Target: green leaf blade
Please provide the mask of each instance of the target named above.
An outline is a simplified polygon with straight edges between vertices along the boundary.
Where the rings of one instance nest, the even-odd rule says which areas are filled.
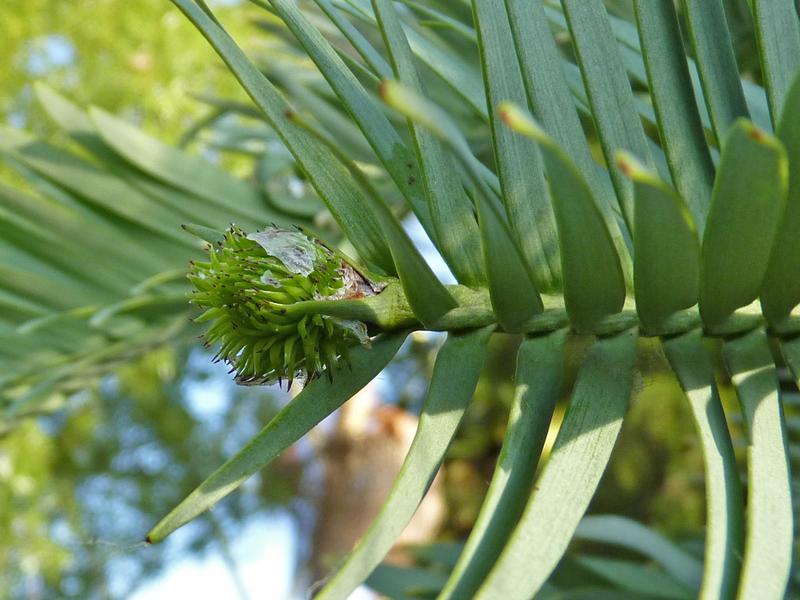
[[[777,126],[782,114],[785,104],[786,95],[800,68],[800,20],[795,3],[791,0],[752,0],[753,18],[765,87],[766,88],[773,125]]]
[[[682,0],[687,19],[689,34],[692,41],[703,90],[705,102],[718,140],[722,140],[737,118],[747,118],[749,114],[739,75],[730,32],[728,28],[722,0]]]
[[[382,563],[373,572],[364,583],[382,597],[386,597],[395,600],[413,600],[421,595],[433,597],[441,588],[447,576],[437,570],[412,567],[403,567],[390,564]]]
[[[695,592],[661,570],[632,561],[598,556],[576,556],[576,563],[622,590],[635,596],[644,595],[648,597],[676,600],[692,600],[695,596]]]
[[[6,146],[12,156],[37,173],[51,182],[75,195],[84,203],[102,215],[123,219],[140,233],[142,229],[152,233],[164,249],[171,249],[184,254],[191,245],[179,230],[182,216],[160,204],[131,186],[125,181],[79,156],[34,139],[18,131],[5,135],[7,131],[0,127],[0,147]]]
[[[397,219],[382,200],[378,200],[379,205],[376,211],[382,224],[390,249],[396,270],[413,312],[426,327],[432,326],[447,312],[458,305],[445,287],[438,279]]]
[[[598,340],[590,350],[579,372],[572,398],[548,462],[536,483],[535,489],[509,542],[476,596],[477,600],[504,598],[508,600],[528,600],[541,588],[562,556],[592,497],[606,467],[626,413],[632,388],[637,338],[635,332],[629,331],[615,337]]]
[[[481,234],[484,262],[486,266],[490,296],[493,309],[502,328],[508,333],[519,332],[530,318],[543,310],[543,304],[532,275],[519,249],[510,236],[508,226],[497,214],[484,192],[477,192],[477,202],[479,227]]]
[[[601,207],[605,213],[612,213],[616,208],[616,200],[607,172],[594,161],[564,72],[563,59],[554,38],[541,0],[506,0],[506,6],[526,90],[533,113],[542,123],[545,130],[556,139],[581,170],[595,195],[601,202]]]
[[[347,170],[333,159],[323,145],[302,129],[292,124],[286,117],[288,106],[278,91],[252,63],[224,30],[202,10],[190,0],[171,0],[206,38],[227,65],[289,150],[362,258],[369,263],[388,272],[392,271],[393,266],[390,252],[384,239],[376,217]]]
[[[705,470],[707,506],[705,552],[705,566],[700,596],[702,600],[727,599],[735,597],[741,566],[744,514],[741,483],[729,431],[714,379],[714,373],[708,354],[704,349],[701,331],[694,331],[681,336],[664,340],[663,345],[667,357],[687,397],[701,442]]]
[[[567,332],[562,330],[543,337],[525,339],[519,349],[516,376],[516,391],[510,414],[508,428],[493,475],[479,514],[464,548],[438,600],[472,597],[498,557],[523,508],[530,489],[555,405],[560,396],[562,373]]]
[[[61,239],[80,240],[81,250],[89,256],[100,256],[112,262],[118,274],[127,277],[133,283],[164,267],[162,260],[155,260],[145,251],[134,256],[119,248],[120,232],[112,230],[107,224],[99,220],[92,221],[71,208],[59,205],[46,198],[37,195],[25,194],[18,190],[0,183],[0,206],[10,211],[29,222],[36,223],[52,232],[57,232]],[[91,230],[91,234],[87,236],[87,230]]]
[[[591,332],[593,326],[604,318],[621,311],[625,298],[625,281],[618,253],[602,214],[588,185],[572,161],[556,143],[523,111],[513,105],[505,104],[499,107],[504,120],[511,128],[538,141],[543,154],[548,173],[561,250],[565,305],[573,325],[578,331]]]
[[[543,168],[543,161],[535,142],[518,135],[503,125],[492,107],[507,101],[522,105],[526,104],[526,94],[514,46],[514,42],[503,0],[472,0],[474,19],[477,25],[479,47],[486,89],[495,160],[502,191],[501,197],[506,209],[511,230],[528,263],[532,267],[537,287],[542,291],[557,289],[560,283],[560,265],[558,253],[558,237]]]
[[[157,179],[164,181],[216,204],[231,204],[250,214],[264,211],[266,207],[262,203],[255,189],[244,182],[233,177],[226,171],[201,158],[192,156],[157,140],[130,124],[96,107],[89,110],[89,116],[96,131],[105,143],[128,162]]]
[[[471,203],[465,192],[458,176],[453,158],[447,153],[443,143],[425,128],[409,120],[409,125],[424,184],[433,226],[441,253],[458,280],[467,285],[480,285],[486,283],[480,244],[480,234]],[[398,80],[415,92],[422,93],[422,87],[412,53],[400,21],[391,0],[374,0],[375,13],[393,64],[394,73]]]
[[[617,153],[617,165],[634,183],[635,214],[634,257],[634,281],[637,311],[644,328],[650,332],[659,332],[666,320],[677,311],[691,307],[697,302],[700,264],[700,246],[693,220],[683,199],[654,173],[647,169],[628,153]]]
[[[372,380],[390,362],[406,336],[405,332],[385,335],[374,341],[371,349],[359,347],[351,352],[352,370],[346,366],[336,366],[332,379],[320,378],[312,382],[271,420],[269,424],[238,453],[218,469],[154,527],[148,532],[147,541],[156,544],[179,527],[206,511],[295,442]]]
[[[446,47],[436,43],[410,24],[404,23],[404,29],[413,53],[418,57],[421,62],[440,78],[479,116],[484,120],[488,120],[483,82],[479,69],[459,55],[448,51]],[[347,0],[347,4],[357,8],[360,17],[369,22],[374,22],[375,18],[370,9],[370,0]]]
[[[767,336],[763,330],[756,330],[744,336],[724,343],[723,355],[739,399],[747,430],[747,463],[748,485],[747,525],[744,554],[738,598],[783,598],[790,575],[793,549],[793,521],[791,487],[791,474],[787,450],[787,441],[777,375]]]
[[[399,277],[409,303],[414,313],[423,325],[430,327],[444,314],[458,305],[445,287],[438,279],[385,200],[367,176],[349,156],[338,147],[335,141],[312,129],[299,118],[298,123],[307,128],[330,149],[332,154],[345,166],[364,191],[364,196],[372,205],[382,229],[391,253],[395,271]]]
[[[693,90],[675,8],[672,0],[636,0],[635,6],[642,53],[646,68],[650,94],[655,108],[661,142],[665,152],[675,186],[690,208],[700,231],[704,228],[706,215],[709,207],[714,176],[714,169]]]
[[[633,94],[608,17],[602,0],[562,0],[564,9],[593,116],[607,164],[613,164],[614,156],[618,150],[627,150],[640,157],[649,167],[654,164],[642,125],[637,113]],[[629,230],[633,231],[633,191],[631,183],[612,169],[611,176],[625,222]]]
[[[735,310],[752,302],[759,294],[766,271],[770,252],[786,202],[788,168],[785,153],[780,142],[748,121],[739,120],[729,133],[724,144],[703,241],[700,292],[700,310],[703,320],[709,328],[723,323]]]
[[[446,143],[467,172],[476,189],[475,197],[483,255],[492,305],[500,325],[506,332],[519,332],[532,316],[542,311],[543,304],[527,264],[519,249],[514,242],[500,204],[477,165],[479,164],[470,150],[467,141],[454,123],[442,109],[417,93],[394,81],[389,80],[382,83],[381,94],[385,102],[394,109],[421,124]]]
[[[414,440],[387,500],[368,531],[341,567],[316,596],[317,600],[342,600],[358,587],[378,565],[412,517],[440,466],[450,442],[472,397],[486,352],[486,346],[493,328],[486,328],[462,334],[450,334],[438,355],[430,385]]]
[[[392,68],[378,51],[372,46],[367,38],[332,4],[330,0],[314,0],[320,8],[337,27],[361,56],[376,76],[381,79],[390,77],[392,73]]]
[[[785,99],[783,115],[778,125],[777,134],[786,149],[789,166],[789,183],[786,208],[775,241],[761,291],[761,301],[765,316],[772,326],[778,326],[791,312],[800,301],[800,222],[800,77],[798,77]]]
[[[288,0],[268,0],[271,7],[284,22],[333,89],[352,118],[358,125],[388,173],[429,235],[436,241],[429,209],[420,186],[416,183],[420,176],[416,159],[384,114],[380,111],[379,106],[368,94],[331,45],[305,16],[295,3]],[[266,7],[265,0],[250,0],[255,4]]]
[[[629,518],[617,515],[603,515],[593,514],[583,518],[575,532],[575,539],[617,546],[630,550],[647,557],[661,565],[674,579],[693,589],[699,588],[703,572],[703,565],[690,554],[657,532]]]

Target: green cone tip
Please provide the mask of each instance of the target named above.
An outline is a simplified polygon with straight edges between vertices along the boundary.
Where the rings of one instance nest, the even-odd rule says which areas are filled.
[[[355,344],[369,344],[366,324],[292,309],[298,303],[315,300],[339,300],[373,295],[381,289],[338,254],[300,230],[291,230],[273,227],[249,235],[233,224],[224,234],[222,240],[208,246],[209,258],[207,262],[192,261],[188,275],[195,288],[190,294],[191,302],[207,310],[194,322],[212,322],[203,337],[207,345],[220,345],[217,357],[231,365],[238,384],[254,385],[291,380],[297,377],[315,378],[325,371],[329,374],[336,361],[347,358],[347,349]]]

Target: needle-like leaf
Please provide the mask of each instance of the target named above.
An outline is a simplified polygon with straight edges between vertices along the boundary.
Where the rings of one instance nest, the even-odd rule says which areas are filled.
[[[631,519],[617,515],[594,515],[583,517],[575,532],[575,539],[617,546],[646,556],[659,564],[677,580],[692,588],[699,588],[702,576],[703,564],[693,556],[657,532]]]
[[[330,0],[314,0],[320,8],[336,26],[358,52],[377,77],[381,80],[392,76],[392,68],[380,53],[372,46],[367,38],[354,26]],[[391,45],[388,50],[392,50]]]
[[[502,191],[501,197],[505,205],[511,230],[528,263],[532,266],[538,288],[543,291],[557,289],[561,279],[557,232],[544,173],[544,163],[535,142],[518,135],[505,126],[492,107],[507,101],[522,105],[526,104],[526,94],[504,0],[472,0],[474,18],[477,25],[479,46],[486,87],[495,160]]]
[[[599,0],[562,0],[583,80],[604,155],[608,164],[613,163],[615,153],[619,150],[628,150],[643,160],[646,165],[653,166],[653,161],[643,128],[636,111],[633,95],[603,2]],[[625,222],[629,230],[633,232],[633,191],[631,182],[612,170],[611,175]]]
[[[89,115],[97,132],[106,144],[132,164],[148,174],[215,203],[232,204],[246,211],[264,211],[264,206],[255,189],[244,182],[233,177],[226,171],[198,157],[192,156],[161,142],[128,123],[98,108],[91,108]]]
[[[712,202],[703,239],[700,291],[700,313],[706,325],[713,328],[722,324],[735,310],[752,302],[759,294],[766,271],[770,253],[786,203],[788,168],[785,150],[777,139],[745,120],[738,120],[726,138],[713,192]]]
[[[696,596],[696,591],[686,586],[661,570],[629,560],[596,556],[578,556],[574,559],[577,564],[586,569],[591,573],[612,584],[624,594],[630,594],[634,597],[642,595],[674,600],[693,600]]]
[[[753,19],[761,64],[773,125],[777,127],[785,106],[785,100],[791,84],[800,69],[800,20],[795,2],[791,0],[752,0]]]
[[[526,339],[520,347],[517,360],[516,391],[509,417],[508,427],[492,479],[472,531],[439,599],[446,600],[472,597],[498,557],[519,517],[528,496],[555,405],[560,397],[567,336],[566,329],[545,336]]]
[[[294,443],[366,385],[387,365],[399,348],[405,337],[405,333],[396,333],[383,336],[373,343],[370,349],[358,347],[351,352],[352,368],[344,365],[335,367],[331,378],[321,377],[311,382],[274,417],[267,426],[233,457],[218,469],[165,517],[148,533],[147,540],[152,543],[159,542],[176,529],[207,510],[237,488],[246,480]]]
[[[564,61],[551,31],[542,0],[505,0],[528,99],[534,115],[542,122],[544,128],[566,151],[582,172],[605,213],[613,214],[618,209],[607,171],[600,168],[593,158],[574,103],[564,72]]]
[[[800,76],[798,76],[785,98],[783,114],[778,125],[777,134],[786,149],[789,168],[789,181],[786,208],[771,253],[768,267],[761,291],[761,302],[764,313],[769,323],[774,327],[778,327],[800,301],[800,211]]]
[[[419,60],[445,81],[468,105],[477,114],[488,120],[488,113],[485,101],[484,85],[480,71],[476,66],[454,53],[447,50],[424,35],[416,29],[406,25],[404,29],[412,50]],[[370,0],[347,0],[348,4],[357,7],[361,17],[370,22],[375,23],[375,19],[370,6]]]
[[[451,333],[438,354],[427,396],[421,413],[417,432],[388,498],[369,530],[343,564],[315,598],[319,600],[345,600],[378,565],[412,517],[437,472],[452,438],[472,397],[484,359],[488,340],[493,328],[489,327],[461,334]]]
[[[499,109],[503,119],[513,129],[536,140],[542,149],[549,178],[561,249],[565,304],[573,326],[579,331],[591,331],[593,326],[602,319],[621,310],[625,299],[625,284],[619,257],[608,229],[590,189],[572,161],[529,115],[514,105],[504,104]]]
[[[665,151],[675,187],[688,205],[700,231],[704,229],[706,215],[709,207],[714,176],[714,169],[693,90],[673,0],[635,0],[636,14],[641,43],[642,57],[646,66],[650,93],[656,113],[662,146]]]
[[[735,55],[722,0],[683,0],[690,35],[693,45],[703,89],[705,102],[718,140],[722,140],[737,118],[748,117],[749,113],[738,72]]]
[[[475,597],[479,600],[502,598],[509,600],[528,600],[540,589],[561,558],[598,485],[609,459],[626,413],[632,388],[637,339],[635,332],[629,331],[615,337],[598,340],[590,350],[579,372],[569,407],[561,426],[549,461],[535,484],[534,491],[516,528],[503,552]]]
[[[634,182],[635,214],[634,259],[634,281],[637,311],[645,330],[655,333],[659,332],[665,320],[677,311],[691,307],[697,302],[700,259],[700,246],[694,223],[685,203],[672,187],[660,180],[657,175],[645,167],[629,154],[617,153],[616,166]]]
[[[233,73],[286,145],[349,239],[364,260],[389,272],[393,269],[391,254],[385,241],[376,217],[345,167],[333,159],[321,143],[303,129],[291,124],[286,116],[288,105],[282,96],[253,64],[225,31],[191,0],[171,0],[187,16],[208,40]]]
[[[416,158],[380,109],[380,105],[369,95],[323,35],[314,27],[296,4],[288,0],[269,0],[269,5],[263,0],[251,0],[255,5],[270,6],[280,17],[317,66],[352,118],[359,126],[385,168],[432,239],[436,241],[429,208],[419,184],[419,168]]]
[[[9,151],[19,160],[51,181],[75,194],[92,206],[95,210],[113,215],[156,234],[164,246],[175,251],[184,246],[184,252],[193,245],[181,233],[178,227],[181,220],[180,215],[162,206],[129,185],[124,181],[78,156],[38,140],[18,130],[0,130],[0,147]]]
[[[472,205],[461,184],[453,157],[447,153],[443,143],[425,128],[409,119],[409,125],[419,163],[433,225],[440,249],[448,265],[459,280],[466,285],[480,285],[486,281],[481,251],[479,230]],[[389,52],[395,75],[399,81],[418,93],[422,93],[422,84],[400,20],[391,0],[374,0],[375,12]]]
[[[735,596],[740,568],[743,542],[743,504],[740,478],[725,417],[714,379],[713,367],[703,345],[701,331],[696,331],[663,341],[665,353],[687,397],[701,442],[705,469],[707,508],[704,575],[699,597],[703,600],[728,599]]]
[[[492,304],[500,324],[508,332],[520,331],[525,323],[534,315],[542,311],[543,305],[528,266],[518,247],[514,242],[500,205],[476,164],[476,159],[471,153],[466,140],[452,121],[442,109],[411,90],[393,81],[384,81],[381,87],[381,96],[390,106],[426,127],[447,144],[466,170],[477,189],[475,197],[482,242],[482,248]]]
[[[724,343],[723,355],[739,399],[747,430],[747,472],[748,478],[747,525],[744,556],[738,594],[738,598],[783,598],[789,577],[793,550],[793,523],[790,468],[789,464],[785,426],[776,371],[768,340],[763,330],[756,330],[751,333]]]

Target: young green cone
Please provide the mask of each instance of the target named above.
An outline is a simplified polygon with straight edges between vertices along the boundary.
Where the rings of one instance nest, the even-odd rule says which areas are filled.
[[[218,357],[231,365],[238,383],[254,385],[292,379],[300,374],[313,378],[330,369],[342,356],[346,359],[349,346],[370,343],[365,323],[291,310],[296,303],[314,300],[336,300],[371,296],[380,291],[381,286],[369,280],[338,254],[301,231],[271,227],[259,232],[249,234],[232,225],[221,241],[208,247],[209,261],[191,263],[188,277],[196,288],[190,295],[191,301],[206,310],[195,322],[212,322],[204,337],[207,344],[220,344]]]

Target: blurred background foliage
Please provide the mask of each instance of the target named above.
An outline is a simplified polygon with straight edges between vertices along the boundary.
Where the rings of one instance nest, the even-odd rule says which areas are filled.
[[[121,115],[165,141],[175,142],[186,127],[205,112],[204,106],[193,99],[192,94],[213,93],[244,99],[244,94],[204,40],[188,27],[180,13],[170,3],[159,0],[144,0],[133,5],[112,0],[89,0],[72,3],[54,3],[47,0],[11,0],[0,5],[0,17],[3,23],[3,67],[0,71],[0,107],[4,121],[29,128],[41,136],[57,132],[38,108],[33,98],[32,81],[44,80],[82,105],[95,104]],[[250,26],[251,12],[245,9],[227,10],[222,2],[221,11],[231,31],[254,44],[258,41]]]
[[[299,525],[299,561],[312,566],[297,573],[307,583],[319,574],[313,565],[328,549],[320,548],[321,530],[345,513],[326,499],[325,461],[339,461],[346,474],[347,443],[367,444],[365,430],[328,429],[301,445],[164,546],[147,547],[140,541],[144,532],[265,423],[289,396],[277,388],[237,388],[207,352],[190,342],[199,331],[183,326],[179,335],[110,365],[77,389],[37,404],[37,410],[0,432],[0,598],[127,598],[159,572],[190,553],[218,552],[229,565],[233,592],[245,597],[229,542],[256,516],[287,510]],[[76,3],[12,0],[0,3],[3,61],[0,65],[0,120],[13,128],[23,128],[83,155],[87,153],[48,119],[35,99],[33,82],[45,82],[81,106],[97,105],[169,144],[184,147],[236,173],[269,197],[272,211],[294,207],[290,220],[311,219],[323,231],[330,222],[305,186],[290,157],[250,107],[243,92],[196,30],[166,0],[84,0]],[[654,348],[592,512],[626,515],[684,543],[694,556],[701,556],[704,513],[702,457],[688,407]],[[519,338],[495,335],[489,361],[435,491],[446,506],[444,516],[431,521],[415,540],[463,541],[475,519],[501,443],[512,393],[513,359]],[[336,130],[336,105],[314,69],[269,14],[234,0],[211,3],[235,38],[301,107],[318,115],[331,111],[325,125],[369,161],[372,152],[351,130]],[[375,395],[403,411],[381,412],[380,404],[366,404],[370,418],[382,419],[377,440],[383,447],[397,441],[396,457],[403,455],[405,416],[418,410],[438,336],[415,337],[384,376]],[[726,5],[742,71],[759,81],[746,0],[728,0]],[[361,511],[344,524],[354,539],[369,521],[369,511]],[[467,54],[475,48],[445,26],[437,34]],[[0,164],[2,180],[29,190],[30,186],[18,173]],[[476,122],[471,136],[477,150],[489,133]],[[608,7],[623,17],[630,13],[629,1],[613,0]],[[452,10],[468,18],[468,8],[453,2]]]

